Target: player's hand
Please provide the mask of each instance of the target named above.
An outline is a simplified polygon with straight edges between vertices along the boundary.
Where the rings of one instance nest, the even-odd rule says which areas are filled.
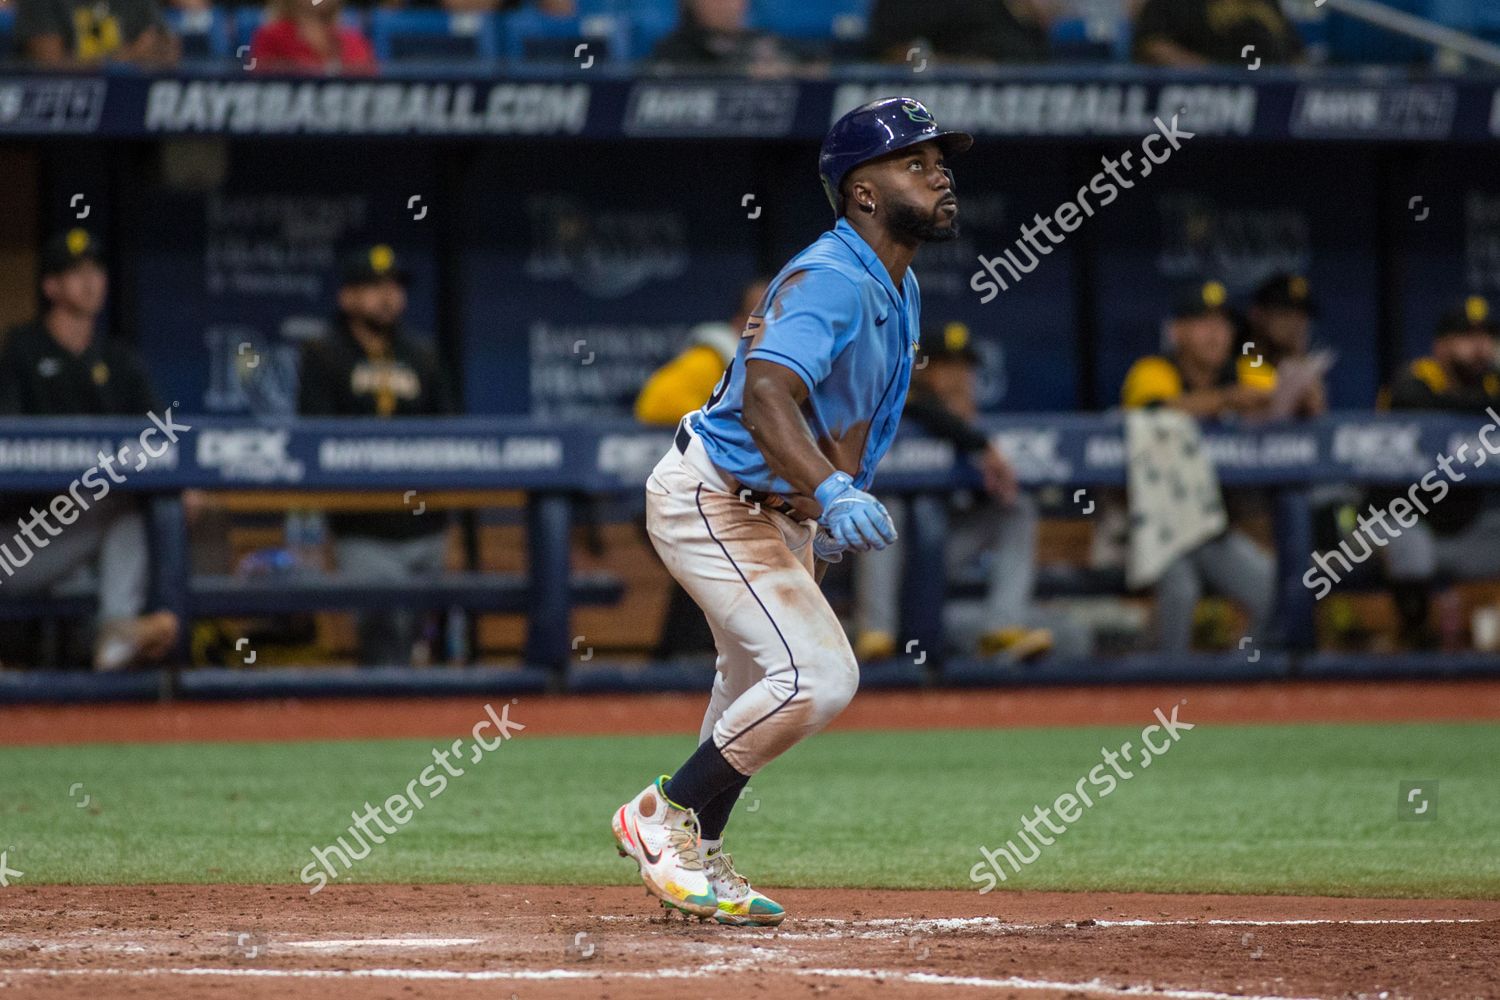
[[[875,497],[854,487],[852,478],[843,472],[834,472],[815,491],[815,497],[822,507],[819,523],[828,530],[834,541],[848,550],[862,551],[881,550],[896,540],[897,534],[889,513]]]
[[[837,542],[826,528],[820,527],[815,534],[813,541],[813,548],[816,559],[826,563],[836,563],[841,562],[845,547]]]

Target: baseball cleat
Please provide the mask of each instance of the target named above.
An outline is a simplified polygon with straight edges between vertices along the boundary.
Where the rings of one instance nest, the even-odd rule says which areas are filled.
[[[695,812],[672,805],[661,789],[665,774],[616,811],[611,823],[619,854],[636,860],[646,890],[669,906],[699,917],[717,916],[718,898],[709,882],[699,850],[700,835]]]
[[[718,899],[717,912],[713,915],[718,923],[738,926],[777,926],[785,919],[785,911],[783,907],[749,885],[749,881],[735,871],[730,855],[721,851],[709,856],[706,862],[708,879]]]

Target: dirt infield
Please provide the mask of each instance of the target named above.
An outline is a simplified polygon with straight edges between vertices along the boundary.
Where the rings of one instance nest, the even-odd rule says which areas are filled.
[[[779,930],[728,928],[666,915],[640,888],[458,885],[332,885],[312,897],[300,886],[17,886],[0,897],[0,997],[409,998],[423,996],[525,1000],[722,996],[732,991],[757,998],[1168,997],[1184,1000],[1500,997],[1500,901],[1376,900],[1283,897],[768,889],[792,914]],[[1186,698],[1195,723],[1383,722],[1500,719],[1500,681],[1315,683],[861,694],[836,725],[852,729],[1137,724],[1156,704]],[[431,737],[465,734],[473,721],[477,696],[463,699],[210,703],[0,708],[0,744]],[[538,734],[691,732],[703,711],[701,695],[522,699],[526,725]]]
[[[1386,722],[1500,719],[1500,680],[1365,682],[1267,682],[1251,684],[1148,685],[956,691],[862,691],[830,729],[1011,728],[1074,725],[1130,725],[1150,717],[1153,707],[1186,699],[1194,723],[1229,724],[1316,722]],[[269,741],[339,739],[432,738],[466,734],[484,697],[478,695],[461,698],[407,699],[347,699],[0,707],[0,745],[39,745],[94,742]],[[707,700],[706,693],[618,696],[522,696],[517,714],[538,735],[696,732]]]
[[[0,994],[34,997],[478,997],[522,1000],[585,997],[615,1000],[738,993],[758,997],[1116,997],[1141,995],[1186,998],[1494,997],[1496,956],[1500,953],[1500,902],[1085,894],[789,890],[778,893],[793,915],[777,930],[731,928],[666,916],[634,888],[446,886],[333,886],[312,898],[298,886],[27,887],[10,890],[0,911]]]

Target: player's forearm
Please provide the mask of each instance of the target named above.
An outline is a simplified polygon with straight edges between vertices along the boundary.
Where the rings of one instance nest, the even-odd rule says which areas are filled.
[[[800,494],[812,496],[819,485],[837,470],[817,448],[800,408],[800,403],[780,378],[752,376],[748,377],[744,400],[743,421],[773,473],[790,484]]]

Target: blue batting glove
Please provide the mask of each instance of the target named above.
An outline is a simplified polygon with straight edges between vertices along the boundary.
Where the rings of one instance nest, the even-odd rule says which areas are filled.
[[[815,534],[813,541],[813,550],[817,559],[827,563],[836,563],[841,562],[843,552],[847,550],[836,541],[826,528],[820,527]]]
[[[881,550],[896,540],[897,534],[890,516],[882,504],[873,496],[854,487],[852,478],[844,472],[834,472],[815,491],[815,497],[822,507],[819,523],[826,528],[834,541],[845,549],[859,551]]]

